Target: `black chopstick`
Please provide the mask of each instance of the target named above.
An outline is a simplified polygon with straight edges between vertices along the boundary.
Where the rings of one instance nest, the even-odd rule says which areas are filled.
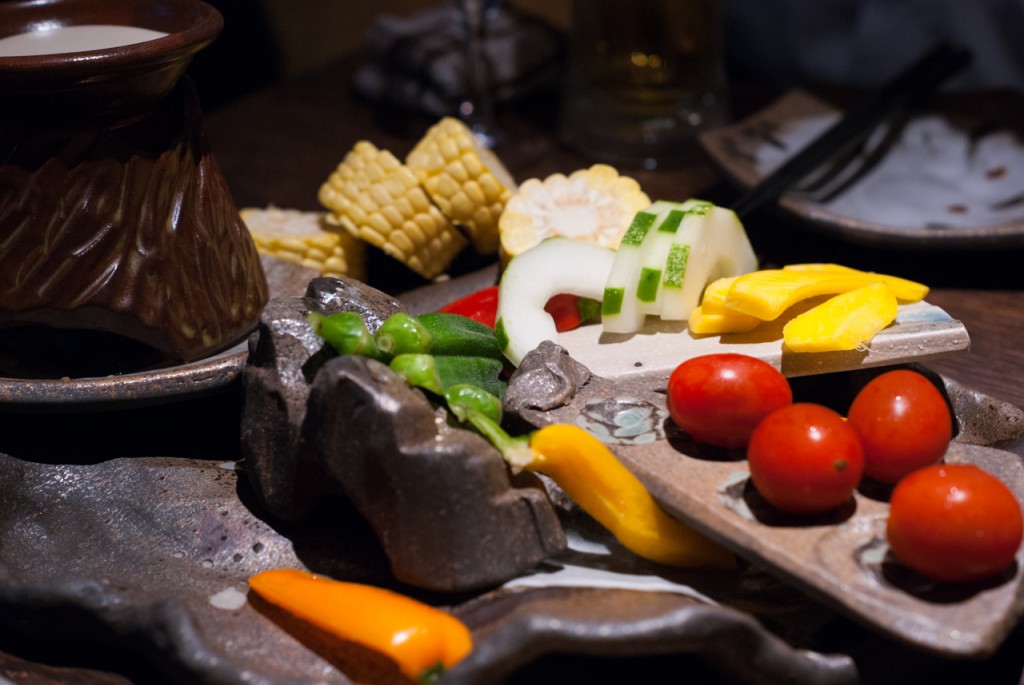
[[[915,103],[930,93],[947,78],[970,62],[971,56],[969,50],[944,43],[940,43],[867,98],[854,106],[835,124],[739,198],[731,207],[742,220],[761,206],[776,199],[784,192],[831,158],[862,142],[874,129],[894,113]]]

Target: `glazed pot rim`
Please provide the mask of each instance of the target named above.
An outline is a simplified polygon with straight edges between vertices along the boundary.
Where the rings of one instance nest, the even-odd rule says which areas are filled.
[[[91,50],[40,55],[0,56],[0,89],[17,89],[35,79],[88,77],[103,72],[140,68],[188,59],[216,39],[223,27],[223,18],[216,9],[200,0],[37,0],[15,0],[0,3],[0,38],[21,34],[41,24],[58,27],[95,24],[130,26],[163,32],[167,35],[143,42]]]

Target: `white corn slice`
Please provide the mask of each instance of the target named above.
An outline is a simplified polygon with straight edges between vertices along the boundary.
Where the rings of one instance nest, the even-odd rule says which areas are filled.
[[[241,218],[248,228],[259,253],[281,260],[301,265],[315,270],[326,276],[346,276],[365,281],[366,270],[366,249],[364,243],[336,226],[331,226],[326,213],[269,207],[265,208],[245,208],[240,211]]]
[[[502,259],[506,261],[535,245],[547,237],[562,236],[594,243],[604,247],[617,248],[626,230],[637,213],[652,204],[635,179],[622,175],[612,166],[597,163],[589,168],[577,170],[570,175],[554,174],[544,179],[531,179],[524,182],[508,202],[499,222]]]
[[[465,231],[477,252],[486,255],[497,254],[499,241],[498,222],[507,202],[517,188],[511,175],[493,152],[479,144],[472,132],[464,123],[448,116],[431,127],[407,156],[406,163],[414,172],[431,198],[445,216]]]
[[[379,149],[368,141],[359,141],[320,188],[319,200],[331,213],[331,219],[351,234],[382,250],[425,278],[433,278],[445,271],[453,259],[467,244],[466,239],[430,200],[414,173],[388,151]]]

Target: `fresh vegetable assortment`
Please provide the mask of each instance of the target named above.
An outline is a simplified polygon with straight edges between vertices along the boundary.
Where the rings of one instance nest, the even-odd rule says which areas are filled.
[[[627,548],[643,558],[680,567],[733,568],[732,553],[662,510],[650,493],[604,444],[575,424],[554,424],[514,437],[501,424],[507,372],[542,342],[587,322],[598,321],[606,334],[631,335],[642,331],[648,316],[686,323],[692,336],[745,333],[785,316],[783,348],[792,353],[855,350],[896,319],[899,304],[923,300],[929,288],[913,281],[832,264],[795,264],[763,271],[735,213],[702,200],[651,202],[634,181],[603,165],[517,185],[498,160],[477,145],[463,124],[447,118],[432,128],[403,162],[366,141],[359,141],[319,190],[328,225],[378,247],[429,279],[443,273],[457,253],[470,244],[481,254],[500,254],[503,270],[499,284],[468,295],[428,315],[394,314],[371,335],[359,314],[309,315],[311,326],[337,354],[373,357],[447,408],[454,420],[488,438],[512,470],[544,473]],[[794,516],[821,514],[848,503],[864,477],[893,485],[887,534],[891,551],[911,569],[942,582],[976,581],[999,573],[1013,561],[1024,531],[1018,501],[999,480],[974,467],[939,464],[953,435],[950,412],[941,393],[926,378],[905,369],[880,375],[858,394],[845,417],[824,406],[795,401],[787,379],[768,363],[742,354],[714,354],[683,361],[667,379],[666,404],[671,419],[696,441],[731,450],[745,450],[753,486],[769,504]],[[407,677],[420,682],[457,662],[473,648],[468,629],[450,615],[380,589],[335,582],[299,571],[279,570],[256,575],[249,584],[257,595],[322,629],[387,655]]]
[[[733,562],[732,554],[661,510],[641,482],[626,469],[606,446],[577,425],[549,425],[529,435],[512,437],[501,427],[502,411],[501,397],[505,388],[496,333],[484,325],[457,314],[435,313],[414,316],[399,312],[387,318],[371,336],[356,314],[345,312],[324,316],[315,312],[308,315],[312,326],[338,354],[362,354],[388,363],[392,370],[412,385],[432,393],[461,422],[479,432],[495,446],[512,469],[534,471],[550,476],[581,508],[606,527],[628,549],[645,558],[665,564],[687,567],[701,566],[730,567]]]

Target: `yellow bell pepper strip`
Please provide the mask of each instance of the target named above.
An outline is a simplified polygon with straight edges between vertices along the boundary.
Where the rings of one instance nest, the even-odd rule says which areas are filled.
[[[249,587],[264,601],[338,638],[373,650],[391,659],[405,676],[417,683],[433,682],[443,670],[451,667],[468,655],[473,648],[472,637],[468,628],[454,616],[416,600],[385,589],[363,584],[337,581],[297,569],[272,569],[249,578]]]
[[[695,335],[716,335],[751,331],[762,323],[761,319],[729,309],[724,303],[730,289],[737,276],[716,279],[706,286],[700,305],[692,310],[688,320],[689,330]]]
[[[471,424],[494,444],[514,471],[524,470],[545,474],[557,483],[574,502],[601,524],[626,548],[645,559],[677,567],[734,568],[736,562],[732,553],[664,511],[637,477],[630,472],[603,443],[580,427],[569,424],[555,424],[543,427],[529,436],[511,437],[499,425],[493,413],[493,404],[482,391],[472,394],[463,389],[457,397],[454,391],[446,394],[449,407],[460,420]]]
[[[744,314],[714,313],[706,312],[702,306],[697,306],[692,310],[688,320],[688,326],[691,333],[695,335],[720,335],[732,333],[740,333],[752,331],[764,322],[759,319]]]
[[[786,346],[794,352],[822,352],[855,350],[895,320],[898,310],[898,302],[885,283],[874,283],[833,297],[790,320],[783,328],[783,339]]]
[[[724,303],[727,308],[767,321],[776,319],[793,304],[815,296],[840,294],[873,283],[884,282],[898,300],[909,302],[918,301],[928,293],[928,287],[903,279],[844,268],[816,270],[784,269],[763,270],[749,273],[739,277],[732,283]]]
[[[834,273],[867,277],[873,281],[881,281],[887,285],[899,301],[914,302],[925,298],[929,291],[928,286],[914,281],[895,276],[873,272],[868,272],[833,263],[801,263],[782,266],[784,271],[788,271]]]

